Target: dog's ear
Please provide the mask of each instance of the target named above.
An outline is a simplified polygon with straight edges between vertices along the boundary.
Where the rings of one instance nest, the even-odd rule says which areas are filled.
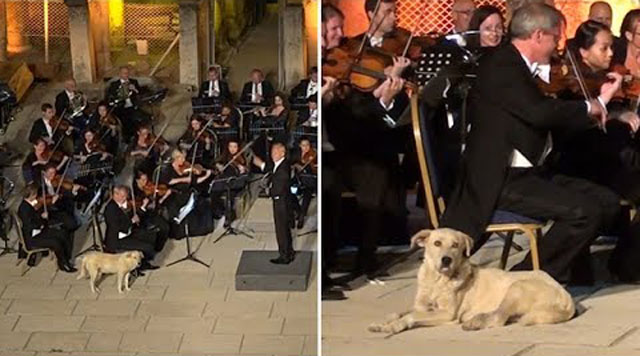
[[[471,256],[471,251],[474,244],[474,240],[471,237],[464,233],[460,232],[458,232],[458,233],[460,237],[464,242],[465,248],[465,254],[466,258]]]
[[[421,247],[425,247],[425,246],[430,235],[432,231],[428,229],[424,229],[415,234],[411,239],[411,246],[409,247],[413,248],[417,246]]]

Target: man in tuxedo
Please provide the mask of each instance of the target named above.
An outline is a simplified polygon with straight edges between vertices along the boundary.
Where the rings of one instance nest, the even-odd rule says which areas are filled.
[[[40,138],[44,139],[49,145],[52,145],[58,137],[57,133],[54,132],[55,128],[52,122],[53,116],[54,118],[56,112],[52,105],[48,103],[45,103],[41,105],[42,117],[34,121],[29,136],[29,141],[34,144]]]
[[[111,82],[107,90],[106,96],[111,106],[115,106],[113,113],[122,121],[122,132],[125,142],[130,142],[137,128],[148,124],[151,119],[138,108],[138,100],[141,89],[137,80],[129,77],[129,68],[126,66],[121,66],[119,72],[119,78]]]
[[[198,96],[202,98],[214,98],[218,99],[222,102],[231,99],[231,95],[227,82],[220,79],[220,75],[218,69],[215,65],[209,68],[208,75],[208,79],[201,84]]]
[[[295,252],[292,244],[291,227],[291,218],[293,209],[290,185],[291,172],[290,165],[286,157],[286,146],[280,142],[276,142],[271,145],[270,157],[271,159],[267,162],[262,161],[259,157],[254,156],[254,164],[269,175],[270,187],[270,194],[273,204],[273,210],[276,234],[278,245],[279,257],[270,260],[271,263],[278,264],[289,264],[295,259]]]
[[[264,75],[262,70],[256,68],[251,71],[250,77],[250,81],[245,83],[242,92],[240,100],[241,104],[268,106],[271,99],[275,93],[273,86],[268,81],[264,80]]]
[[[161,248],[156,243],[156,232],[142,229],[138,227],[141,222],[139,215],[135,214],[128,199],[129,195],[129,189],[125,186],[119,185],[113,188],[112,199],[107,205],[104,212],[106,225],[105,247],[107,252],[114,253],[125,251],[136,250],[141,251],[144,255],[141,269],[157,269],[158,267],[151,265],[150,262]]]
[[[622,76],[612,75],[616,81],[603,84],[598,98],[587,101],[565,101],[544,96],[533,77],[549,80],[548,74],[539,69],[548,63],[565,27],[564,16],[549,5],[535,4],[519,8],[514,14],[511,24],[512,42],[485,57],[479,68],[476,84],[470,93],[469,108],[471,128],[458,181],[442,220],[442,226],[462,231],[475,239],[474,249],[478,249],[489,236],[484,232],[496,209],[505,210],[541,221],[553,220],[553,225],[538,243],[540,266],[559,282],[570,282],[571,269],[577,257],[586,250],[599,233],[613,224],[619,211],[619,198],[609,190],[588,181],[557,174],[544,168],[542,164],[552,147],[551,130],[583,130],[607,119],[604,108],[620,85]],[[527,255],[524,261],[514,267],[515,270],[532,269],[531,256]]]
[[[64,90],[57,95],[55,101],[55,105],[56,113],[64,118],[69,118],[69,115],[73,114],[74,109],[71,104],[74,99],[79,100],[76,96],[82,96],[83,94],[78,91],[76,82],[72,77],[64,82]],[[82,131],[89,125],[89,116],[84,112],[73,118],[72,124]]]
[[[291,104],[301,104],[303,105],[307,103],[307,99],[317,94],[318,86],[317,67],[311,67],[311,72],[308,79],[303,79],[291,90],[291,94],[289,99]]]
[[[23,199],[18,208],[18,216],[22,224],[22,232],[26,246],[31,249],[36,248],[50,248],[56,256],[58,266],[60,270],[70,273],[77,271],[71,262],[73,244],[73,240],[68,231],[52,228],[49,224],[49,216],[48,212],[39,213],[35,207],[38,203],[38,186],[34,183],[30,183],[24,188]]]
[[[596,21],[606,25],[607,27],[611,28],[612,22],[612,8],[607,2],[603,1],[597,1],[592,3],[590,7],[589,12],[588,19]]]

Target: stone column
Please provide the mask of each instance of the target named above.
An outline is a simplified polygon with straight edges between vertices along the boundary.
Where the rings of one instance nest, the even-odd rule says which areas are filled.
[[[196,87],[199,85],[200,73],[198,39],[198,8],[201,0],[182,0],[179,4],[180,32],[179,49],[180,66],[179,70],[180,76],[180,83]]]
[[[24,23],[26,16],[27,4],[21,4],[13,1],[6,3],[7,31],[7,51],[13,53],[22,53],[31,49],[28,39],[24,34]]]
[[[7,50],[6,52],[7,44],[7,22],[5,2],[4,0],[0,0],[0,61],[7,61]]]
[[[106,0],[95,1],[95,0],[89,3],[91,33],[95,51],[96,65],[96,72],[99,77],[111,69],[112,65],[110,58],[110,40],[109,17],[109,2]]]
[[[96,77],[96,69],[94,48],[90,30],[89,17],[89,12],[87,0],[65,0],[65,3],[68,7],[70,42],[70,48],[72,63],[73,76],[78,83],[91,83],[95,81]]]
[[[304,67],[304,61],[305,53],[303,28],[304,30],[304,20],[303,7],[300,5],[286,5],[284,0],[279,3],[282,7],[280,11],[281,17],[279,24],[280,28],[279,32],[280,36],[278,43],[280,59],[279,75],[281,88],[289,88],[295,85],[300,80],[305,77],[306,71]]]

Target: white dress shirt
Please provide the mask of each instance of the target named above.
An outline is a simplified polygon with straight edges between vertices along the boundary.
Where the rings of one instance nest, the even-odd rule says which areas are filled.
[[[263,96],[262,86],[262,82],[258,83],[253,83],[252,86],[251,102],[256,103],[260,102],[260,100],[258,100],[257,95]]]
[[[53,127],[51,126],[50,121],[43,118],[43,121],[48,134],[49,138],[53,138]]]
[[[219,85],[219,81],[217,80],[213,81],[209,81],[208,97],[219,96],[220,92]]]
[[[306,94],[306,98],[308,98],[316,94],[318,90],[317,85],[317,83],[311,80],[310,80],[308,84]]]
[[[118,239],[123,239],[127,237],[131,234],[131,228],[126,232],[118,232]],[[116,203],[120,209],[121,208],[123,211],[127,210],[128,204],[126,200],[121,204],[116,202]]]
[[[121,85],[125,86],[128,94],[130,90],[129,87],[130,82],[122,79],[120,79]],[[133,104],[129,96],[125,101],[125,108],[128,108],[133,106]]]
[[[41,226],[38,228],[32,229],[31,236],[33,238],[40,234],[42,232],[43,228],[43,226]],[[34,209],[38,202],[37,199],[35,199],[31,201],[27,201]]]

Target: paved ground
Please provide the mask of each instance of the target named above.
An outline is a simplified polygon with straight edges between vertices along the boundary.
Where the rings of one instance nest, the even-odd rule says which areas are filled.
[[[608,277],[602,273],[604,258],[599,258],[597,262],[601,281],[594,288],[570,289],[580,305],[581,315],[564,324],[527,327],[516,326],[473,332],[466,332],[456,325],[411,330],[386,339],[384,335],[370,333],[366,330],[369,323],[382,321],[386,315],[407,310],[411,307],[415,293],[416,275],[420,254],[416,254],[392,269],[392,276],[386,280],[385,285],[373,285],[358,281],[353,285],[357,288],[348,294],[348,301],[322,302],[322,353],[327,356],[338,355],[436,355],[440,356],[455,355],[527,356],[580,355],[640,355],[640,307],[637,302],[640,298],[640,285],[615,285],[604,282]],[[473,258],[474,263],[495,266],[503,243],[494,239]],[[516,264],[523,256],[523,252],[510,257],[509,265]],[[526,239],[519,238],[520,245],[527,246]],[[605,251],[609,247],[597,247],[593,249]]]
[[[16,255],[0,256],[0,356],[43,355],[206,355],[213,354],[236,355],[316,355],[317,340],[317,283],[315,266],[307,292],[237,292],[234,287],[235,271],[243,249],[277,249],[271,213],[271,201],[259,198],[248,215],[248,226],[256,231],[255,240],[238,237],[226,237],[216,244],[212,243],[222,232],[219,228],[211,235],[194,239],[198,257],[211,264],[210,269],[188,262],[150,272],[133,284],[132,291],[124,295],[117,294],[114,276],[107,276],[101,284],[102,292],[97,295],[91,294],[87,280],[77,281],[76,275],[55,271],[52,261],[46,259],[21,277],[24,266],[15,267]],[[31,89],[15,122],[11,124],[8,131],[0,140],[15,150],[26,154],[30,148],[27,138],[33,120],[40,115],[40,103],[47,101],[53,103],[54,97],[62,88],[62,83],[37,83]],[[168,98],[156,111],[157,129],[170,122],[164,137],[173,142],[184,132],[192,94],[179,87],[172,87]],[[156,263],[163,266],[185,254],[184,241],[169,241]],[[295,239],[295,250],[316,250],[316,234],[312,233]],[[89,245],[89,236],[83,229],[76,234],[76,252]],[[18,167],[5,168],[5,174],[15,180],[19,189],[22,185]],[[303,233],[316,228],[315,201],[310,208],[310,217]],[[81,88],[90,98],[104,92],[101,85]],[[252,59],[269,62],[269,55],[259,59],[252,51]],[[246,59],[238,57],[239,63],[247,63]],[[263,48],[274,46],[262,42]],[[274,26],[271,18],[266,26]],[[253,66],[241,70],[247,73]],[[11,241],[17,238],[12,232]],[[250,42],[254,51],[256,43]]]

